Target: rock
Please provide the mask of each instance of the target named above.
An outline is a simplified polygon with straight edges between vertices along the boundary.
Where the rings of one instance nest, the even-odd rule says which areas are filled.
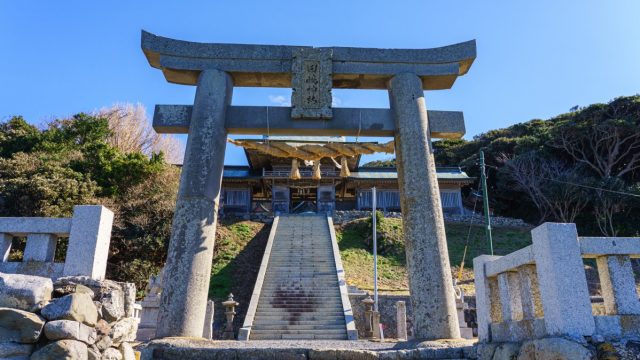
[[[134,353],[133,347],[129,344],[130,343],[124,342],[120,345],[119,349],[123,356],[123,360],[136,360],[135,351]]]
[[[42,277],[16,274],[10,274],[0,273],[0,307],[8,307],[28,311],[37,311],[47,304],[51,298],[53,289],[53,285],[50,279]]]
[[[136,288],[135,284],[131,283],[120,283],[123,289],[124,299],[124,307],[125,317],[134,317],[135,310],[134,309],[136,297]]]
[[[41,312],[42,316],[49,320],[74,320],[90,326],[94,326],[98,320],[98,315],[97,310],[90,296],[85,293],[74,293],[55,300],[43,308]]]
[[[98,318],[101,319],[103,318],[102,307],[102,303],[98,301],[95,301],[93,302],[96,308],[98,314]]]
[[[546,338],[544,339],[528,341],[522,344],[517,360],[590,360],[594,358],[594,354],[587,348],[573,341],[562,338]]]
[[[499,344],[493,343],[479,343],[476,345],[476,349],[477,359],[480,360],[489,360],[493,359],[493,358],[495,351]]]
[[[45,322],[45,320],[36,314],[22,310],[7,308],[0,308],[0,342],[13,341],[23,343],[36,343],[40,336]]]
[[[67,283],[64,284],[56,283],[53,290],[53,296],[56,298],[62,297],[74,293],[85,293],[89,295],[93,299],[95,295],[94,291],[87,287],[81,284]]]
[[[87,360],[88,353],[87,346],[85,343],[79,341],[66,339],[54,342],[49,344],[35,352],[31,357],[31,360],[59,360],[63,359],[74,360]]]
[[[122,318],[125,314],[124,301],[124,294],[122,290],[118,289],[112,289],[109,292],[104,294],[100,301],[102,306],[101,308],[102,316],[105,320],[111,323],[117,321]]]
[[[44,327],[45,336],[51,340],[73,339],[84,342],[90,345],[95,343],[97,336],[96,329],[85,325],[79,322],[70,320],[55,320],[47,323]]]
[[[108,348],[113,344],[113,341],[111,337],[107,335],[105,335],[98,339],[98,340],[95,344],[98,350],[103,351]]]
[[[494,360],[516,360],[518,357],[520,347],[519,344],[513,343],[503,343],[498,346],[495,350],[494,354],[492,358]]]
[[[118,349],[112,348],[110,347],[103,352],[102,357],[103,360],[122,360],[123,358],[122,354]]]
[[[102,299],[104,295],[115,289],[122,291],[122,288],[117,282],[109,280],[96,280],[86,276],[70,276],[57,279],[54,285],[55,287],[69,285],[75,285],[80,284],[85,286],[91,289],[95,293],[94,299],[98,300]]]
[[[22,344],[14,342],[0,342],[0,359],[28,359],[31,354],[33,350],[33,344]]]
[[[101,354],[100,352],[95,349],[91,348],[88,348],[87,352],[87,356],[88,360],[101,360],[102,355]]]
[[[119,344],[122,342],[131,342],[135,341],[138,324],[137,320],[134,318],[124,318],[113,324],[113,325],[109,335],[113,340],[114,344]]]
[[[99,335],[107,335],[110,333],[111,329],[111,325],[109,325],[109,323],[102,319],[100,319],[97,323],[95,327],[96,330]]]

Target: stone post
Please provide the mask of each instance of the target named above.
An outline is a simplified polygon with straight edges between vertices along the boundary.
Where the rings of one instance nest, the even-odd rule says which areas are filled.
[[[225,116],[227,107],[230,103],[233,87],[231,76],[219,70],[203,70],[199,76],[185,153],[166,264],[162,282],[163,289],[159,311],[157,337],[184,336],[201,337],[204,324],[214,244],[218,205],[221,184],[226,141]]]
[[[510,321],[521,320],[523,319],[522,312],[521,291],[520,286],[519,277],[517,272],[507,272],[499,274],[497,277],[499,296],[502,309],[502,321]]]
[[[630,257],[627,255],[611,255],[597,257],[597,265],[601,286],[605,309],[607,315],[640,315],[640,304],[635,284],[635,280]]]
[[[404,301],[396,301],[396,325],[397,329],[396,330],[398,340],[407,340],[407,334],[406,311],[406,305]]]
[[[540,297],[540,293],[536,271],[536,266],[531,264],[520,266],[518,269],[520,285],[520,294],[524,320],[532,320],[537,318],[541,318],[544,316]]]
[[[544,321],[547,334],[553,336],[561,335],[574,337],[591,336],[595,329],[587,283],[575,224],[565,223],[545,223],[532,230],[532,238],[538,281],[544,314]]]
[[[374,300],[369,296],[362,301],[365,307],[364,311],[365,323],[365,338],[373,338],[373,308]]]
[[[13,237],[8,234],[4,233],[0,233],[0,262],[6,262],[8,261],[12,245],[12,238]]]
[[[208,300],[207,303],[206,313],[205,320],[202,337],[208,340],[212,340],[212,329],[214,318],[214,303],[212,300]]]
[[[69,235],[68,245],[63,272],[63,276],[88,276],[97,280],[101,280],[105,277],[111,232],[114,215],[112,211],[103,206],[97,205],[80,205],[74,207],[71,227]]]
[[[388,83],[391,110],[394,116],[396,129],[395,138],[396,158],[403,222],[409,283],[413,313],[414,337],[421,339],[460,338],[455,302],[441,203],[429,133],[429,126],[421,79],[417,75],[410,73],[402,73],[393,77]]]
[[[478,337],[480,342],[487,342],[491,341],[490,332],[490,323],[501,321],[501,310],[496,312],[492,311],[492,307],[494,307],[494,302],[497,301],[499,306],[499,299],[495,299],[492,295],[493,290],[492,287],[498,287],[491,284],[491,279],[486,277],[485,264],[499,258],[499,256],[482,255],[473,259],[474,279],[476,294],[476,311],[478,331]],[[500,319],[496,318],[500,315]]]
[[[372,320],[373,338],[376,339],[382,339],[382,335],[380,327],[380,312],[374,310],[372,313]]]
[[[34,233],[28,235],[23,257],[23,261],[53,262],[54,260],[57,242],[57,238],[54,234]]]
[[[226,324],[225,329],[223,335],[223,339],[231,340],[235,338],[233,326],[234,317],[236,316],[235,308],[240,304],[234,300],[233,294],[229,294],[228,300],[222,303],[225,308]]]

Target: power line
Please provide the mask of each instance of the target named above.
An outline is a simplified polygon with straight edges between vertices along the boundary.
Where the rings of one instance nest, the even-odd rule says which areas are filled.
[[[586,188],[601,191],[622,195],[640,198],[640,195],[626,192],[613,190],[592,186],[564,181],[559,180],[555,179],[546,178],[541,176],[536,175],[541,179],[554,182]],[[495,166],[491,165],[485,165],[488,167],[492,168],[496,170],[505,170],[510,172],[514,172],[513,170],[506,168],[499,168]]]

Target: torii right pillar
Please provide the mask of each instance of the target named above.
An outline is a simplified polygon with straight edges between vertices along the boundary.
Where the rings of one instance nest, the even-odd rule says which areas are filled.
[[[396,158],[405,241],[410,294],[413,310],[413,330],[415,338],[424,339],[440,339],[460,337],[445,230],[434,159],[430,141],[429,125],[421,78],[412,73],[399,73],[390,80],[388,86],[391,107],[395,120],[395,136]]]

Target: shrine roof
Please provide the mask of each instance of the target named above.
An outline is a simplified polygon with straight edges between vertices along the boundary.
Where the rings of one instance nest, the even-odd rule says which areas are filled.
[[[397,169],[393,167],[360,167],[357,171],[351,172],[350,179],[361,180],[381,180],[385,179],[392,180],[397,180]],[[471,183],[476,179],[469,176],[458,167],[436,167],[436,174],[439,181],[447,181],[467,183]]]

